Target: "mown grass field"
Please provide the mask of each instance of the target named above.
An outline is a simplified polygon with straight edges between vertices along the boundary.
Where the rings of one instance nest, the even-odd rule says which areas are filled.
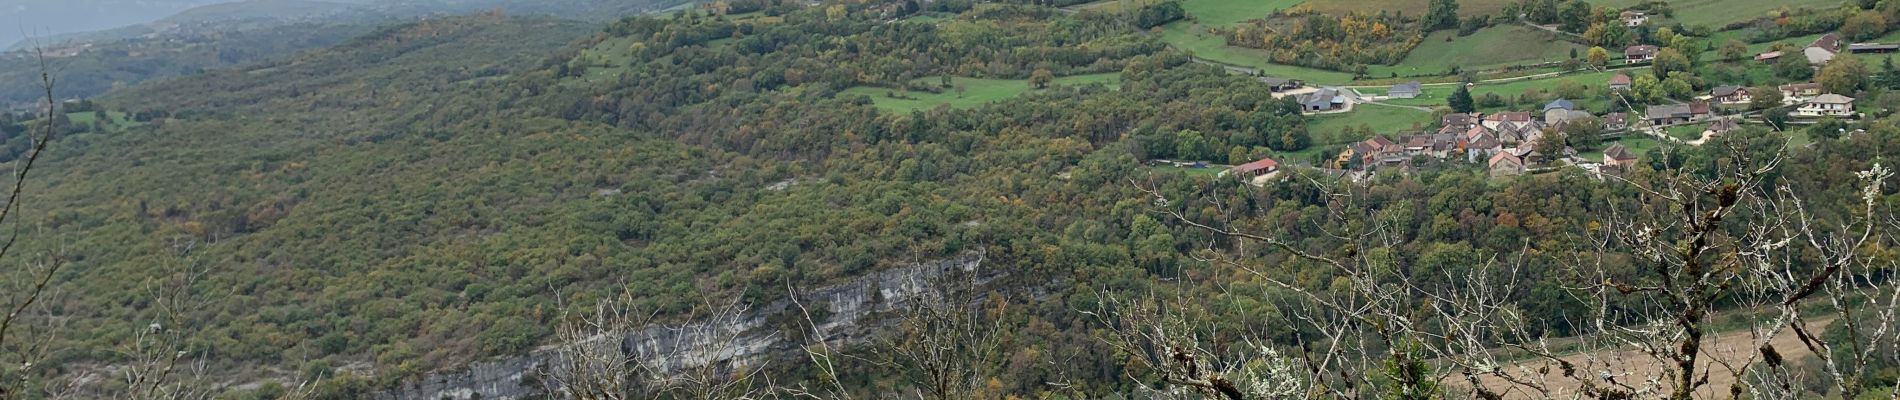
[[[1231,168],[1231,166],[1210,164],[1203,168],[1178,167],[1170,165],[1159,165],[1147,167],[1150,171],[1158,173],[1175,174],[1183,174],[1189,176],[1203,176],[1212,177],[1216,176],[1221,172]]]
[[[1311,84],[1344,84],[1353,80],[1350,73],[1269,63],[1267,53],[1260,50],[1228,46],[1220,36],[1205,32],[1205,27],[1187,22],[1177,22],[1164,27],[1163,40],[1175,47],[1198,57],[1212,61],[1258,69],[1264,74],[1270,76],[1304,80]]]
[[[1227,26],[1243,21],[1268,16],[1277,10],[1289,8],[1302,3],[1304,0],[1188,0],[1182,3],[1183,9],[1201,24],[1216,26]],[[1337,2],[1358,2],[1356,1],[1335,1],[1320,1],[1316,3]]]
[[[851,88],[837,94],[842,98],[862,95],[870,98],[877,107],[888,110],[905,111],[934,108],[941,105],[947,105],[954,108],[972,107],[996,101],[1015,97],[1031,90],[1028,80],[1011,80],[956,77],[953,83],[963,85],[966,91],[960,95],[952,89],[941,93],[934,93],[865,86]],[[1081,85],[1100,83],[1113,87],[1120,87],[1120,72],[1058,77],[1052,84],[1056,86]],[[930,84],[937,84],[939,77],[927,77],[915,81]],[[892,93],[902,97],[892,97]]]
[[[1597,162],[1603,162],[1603,150],[1614,144],[1620,143],[1633,153],[1639,156],[1644,156],[1663,145],[1657,138],[1641,134],[1629,134],[1618,139],[1606,140],[1598,149],[1579,153],[1578,157]]]
[[[1430,0],[1315,0],[1307,3],[1316,11],[1332,14],[1342,14],[1350,12],[1358,12],[1364,14],[1377,14],[1382,11],[1401,12],[1408,16],[1423,16],[1428,10]],[[1461,18],[1479,15],[1495,14],[1512,0],[1461,0],[1459,11]]]
[[[1665,133],[1672,137],[1689,141],[1698,140],[1710,124],[1706,123],[1692,124],[1673,126],[1665,129]]]
[[[1607,85],[1609,80],[1618,72],[1615,71],[1564,75],[1543,79],[1516,81],[1492,84],[1484,84],[1473,87],[1471,91],[1474,98],[1479,98],[1488,93],[1495,93],[1507,99],[1513,99],[1528,91],[1552,90],[1561,82],[1574,82],[1585,87],[1587,94]],[[1591,95],[1580,99],[1570,99],[1586,109],[1597,110],[1607,107],[1606,100]],[[1514,109],[1524,111],[1537,111],[1542,109],[1543,104],[1519,104]],[[1631,74],[1648,73],[1647,69],[1622,71]],[[1503,108],[1488,108],[1480,111],[1490,112]]]
[[[1454,66],[1466,70],[1567,60],[1574,48],[1580,55],[1588,48],[1577,44],[1552,38],[1550,33],[1518,25],[1503,25],[1480,30],[1466,37],[1457,37],[1455,31],[1448,30],[1436,32],[1426,37],[1422,43],[1411,51],[1401,64],[1394,66],[1370,66],[1368,74],[1375,77],[1388,76],[1393,73],[1403,76],[1444,73]]]
[[[1812,9],[1838,6],[1842,2],[1838,0],[1676,0],[1668,2],[1675,12],[1673,20],[1688,25],[1703,25],[1718,29],[1725,24],[1766,17],[1767,13],[1785,6],[1791,9],[1808,8]],[[1642,0],[1589,0],[1592,4],[1619,9],[1636,5]]]
[[[1365,139],[1359,136],[1341,136],[1337,134],[1349,127],[1369,126],[1377,134],[1390,134],[1412,130],[1415,124],[1422,126],[1431,122],[1432,114],[1417,110],[1377,105],[1358,105],[1351,113],[1316,115],[1308,118],[1308,127],[1313,136],[1316,145],[1328,145],[1349,143]]]
[[[1118,11],[1124,7],[1139,7],[1161,2],[1163,0],[1103,0],[1092,2],[1067,6],[1062,8],[1077,11],[1112,12]]]

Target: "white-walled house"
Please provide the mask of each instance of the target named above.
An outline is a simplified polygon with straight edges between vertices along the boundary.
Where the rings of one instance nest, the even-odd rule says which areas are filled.
[[[1796,116],[1807,117],[1847,117],[1855,114],[1854,103],[1855,99],[1837,94],[1828,93],[1818,96],[1805,102],[1791,114]]]

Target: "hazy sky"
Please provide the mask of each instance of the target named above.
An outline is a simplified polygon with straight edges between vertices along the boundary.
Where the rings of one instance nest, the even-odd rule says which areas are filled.
[[[193,7],[209,4],[230,2],[235,0],[0,0],[0,48],[4,48],[26,37],[38,37],[56,34],[99,30],[154,21]]]

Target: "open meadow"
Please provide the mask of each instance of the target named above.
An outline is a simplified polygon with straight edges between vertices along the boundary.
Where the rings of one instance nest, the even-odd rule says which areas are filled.
[[[869,97],[877,107],[888,110],[905,111],[934,108],[941,105],[947,105],[953,108],[973,107],[991,102],[1015,97],[1032,90],[1028,80],[1014,80],[955,77],[953,83],[965,87],[963,94],[953,90],[936,93],[867,86],[853,87],[839,93],[839,97],[846,98],[860,95]],[[1116,89],[1120,86],[1120,72],[1057,77],[1050,86],[1068,86],[1100,83]],[[939,78],[929,77],[913,81],[933,85]]]
[[[1465,69],[1481,69],[1567,60],[1574,50],[1580,53],[1588,48],[1581,45],[1553,38],[1553,34],[1518,25],[1504,25],[1479,30],[1468,36],[1458,37],[1453,29],[1432,33],[1398,65],[1390,66],[1378,65],[1370,66],[1368,74],[1374,77],[1381,77],[1393,74],[1404,76],[1442,74],[1454,67]]]

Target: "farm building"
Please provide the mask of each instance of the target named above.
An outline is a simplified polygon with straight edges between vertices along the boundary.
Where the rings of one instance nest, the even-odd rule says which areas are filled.
[[[1818,38],[1808,46],[1803,49],[1803,53],[1811,64],[1816,65],[1822,65],[1831,61],[1840,51],[1840,46],[1839,37],[1835,34],[1829,34]]]
[[[1304,82],[1300,80],[1269,77],[1260,77],[1260,81],[1269,85],[1270,92],[1282,92],[1299,88],[1304,87]]]
[[[1752,98],[1749,93],[1749,89],[1745,87],[1732,86],[1721,86],[1714,88],[1711,92],[1711,100],[1718,103],[1732,104],[1749,102]]]
[[[1328,89],[1321,89],[1312,93],[1301,95],[1297,99],[1301,106],[1303,112],[1320,112],[1338,110],[1344,108],[1346,103],[1346,99],[1338,95],[1336,89],[1326,88]]]
[[[1810,64],[1817,65],[1823,65],[1829,62],[1836,56],[1836,52],[1831,51],[1818,47],[1808,47],[1803,51]]]
[[[1422,84],[1417,81],[1410,81],[1410,82],[1394,85],[1388,92],[1388,97],[1395,99],[1410,99],[1418,97],[1422,92]]]
[[[1900,44],[1859,43],[1849,45],[1849,51],[1854,54],[1880,54],[1900,52]]]
[[[1262,158],[1262,159],[1233,167],[1227,173],[1231,175],[1243,180],[1250,179],[1277,171],[1280,167],[1276,160],[1269,158]]]
[[[1764,62],[1772,62],[1779,59],[1783,56],[1783,53],[1779,51],[1772,51],[1759,54],[1753,58],[1755,61]]]
[[[1711,109],[1709,103],[1698,103],[1681,104],[1659,105],[1649,107],[1645,119],[1652,125],[1665,125],[1695,121],[1708,118],[1711,114]]]

